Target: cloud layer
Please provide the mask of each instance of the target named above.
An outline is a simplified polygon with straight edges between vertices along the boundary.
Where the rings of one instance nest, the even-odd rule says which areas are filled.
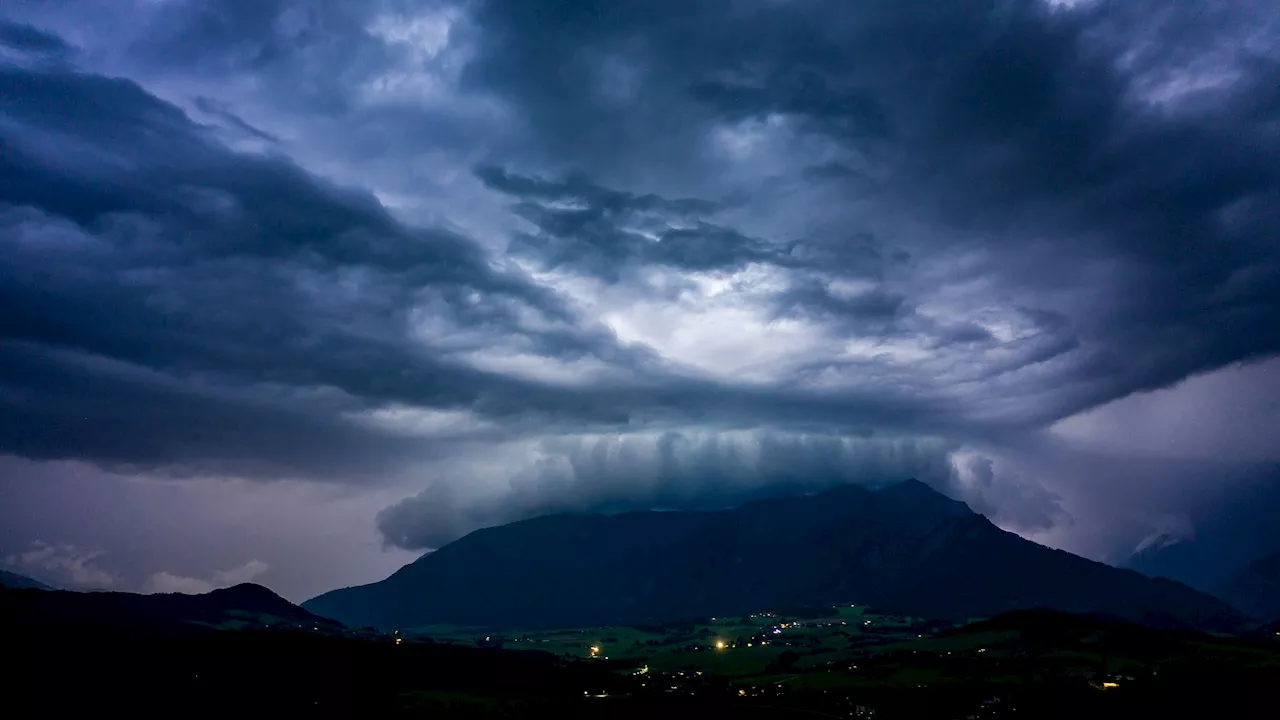
[[[184,576],[165,571],[154,573],[147,581],[144,591],[154,593],[204,594],[213,590],[251,582],[270,569],[268,565],[260,560],[251,560],[242,565],[226,570],[215,571],[211,577],[207,579]]]
[[[87,550],[68,543],[53,544],[37,539],[25,550],[3,557],[4,565],[21,572],[32,573],[48,579],[59,587],[83,590],[112,590],[120,581],[117,575],[101,566],[100,559],[107,553],[102,550]]]
[[[791,489],[919,475],[1020,532],[1085,532],[1078,491],[1032,460],[1048,427],[1099,406],[1280,352],[1280,101],[1277,23],[1265,2],[906,2],[429,2],[136,3],[109,13],[103,0],[76,0],[67,12],[26,5],[0,13],[0,266],[0,452],[41,461],[73,460],[145,476],[317,481],[406,495],[376,520],[390,544],[427,549],[480,525],[556,510],[713,506]],[[1275,418],[1264,414],[1258,444],[1275,435]]]

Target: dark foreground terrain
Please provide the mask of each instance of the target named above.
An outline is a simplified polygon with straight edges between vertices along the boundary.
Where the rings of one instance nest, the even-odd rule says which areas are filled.
[[[855,616],[887,628],[883,634],[846,632],[855,609],[846,606],[789,616],[766,612],[724,623],[719,619],[640,629],[605,628],[563,631],[564,637],[613,637],[628,650],[605,658],[606,646],[596,655],[545,651],[525,633],[444,642],[375,631],[277,621],[289,608],[257,590],[211,596],[164,596],[161,601],[171,612],[156,619],[116,611],[120,598],[31,590],[0,590],[0,637],[8,657],[3,705],[7,717],[59,716],[334,717],[511,718],[765,718],[769,717],[968,718],[1274,717],[1275,688],[1280,686],[1280,643],[1268,627],[1239,638],[1154,628],[1046,611],[1021,611],[958,627],[870,613]],[[659,633],[697,635],[704,627],[720,634],[680,652],[642,640]],[[768,661],[756,663],[760,634],[768,633]],[[225,604],[236,599],[255,602],[256,608],[236,609]],[[101,617],[88,609],[102,602]]]

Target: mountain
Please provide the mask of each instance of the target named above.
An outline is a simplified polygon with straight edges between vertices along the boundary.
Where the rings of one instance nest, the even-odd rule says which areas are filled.
[[[514,628],[536,628],[632,624],[828,603],[855,602],[929,618],[952,619],[993,616],[1011,610],[1040,607],[1080,613],[1102,613],[1151,625],[1232,629],[1242,622],[1240,614],[1219,600],[1169,580],[1156,580],[1035,544],[998,528],[981,516],[914,480],[875,491],[848,485],[815,495],[754,502],[729,510],[686,512],[634,512],[616,515],[560,514],[479,530],[426,555],[379,583],[329,592],[302,604],[309,611],[353,625],[404,628],[442,623]]]
[[[13,589],[24,589],[53,590],[54,588],[28,577],[6,571],[0,570],[0,586]]]
[[[1155,542],[1133,554],[1122,566],[1154,578],[1165,577],[1174,579],[1206,592],[1220,587],[1231,571],[1210,561],[1212,557],[1220,554],[1206,544],[1195,540],[1161,536]]]
[[[1280,551],[1280,524],[1274,521],[1280,513],[1280,466],[1268,465],[1260,468],[1239,488],[1232,482],[1230,495],[1205,498],[1190,510],[1188,520],[1195,533],[1167,535],[1149,539],[1124,565],[1151,577],[1168,577],[1209,593],[1218,593],[1252,562],[1268,554]]]
[[[1237,607],[1261,619],[1280,621],[1280,551],[1266,556],[1250,564],[1242,571],[1221,591],[1220,596],[1229,601]]]
[[[166,632],[197,632],[203,629],[224,628],[296,627],[342,630],[341,626],[329,619],[318,617],[285,600],[266,588],[256,584],[242,584],[199,595],[171,594],[143,595],[119,592],[98,592],[40,591],[28,589],[0,589],[0,621],[28,626],[89,626],[123,628],[141,628]]]

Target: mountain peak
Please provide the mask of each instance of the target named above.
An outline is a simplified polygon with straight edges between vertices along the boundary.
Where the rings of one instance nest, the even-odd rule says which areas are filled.
[[[881,486],[876,492],[880,495],[887,496],[897,495],[899,496],[923,499],[928,498],[935,498],[950,499],[943,494],[926,483],[914,478]]]
[[[1163,583],[1042,546],[999,529],[961,503],[914,479],[874,491],[862,485],[841,485],[814,495],[753,502],[730,510],[627,514],[593,517],[589,523],[521,522],[487,529],[426,555],[380,583],[330,592],[302,604],[305,610],[349,624],[400,628],[437,624],[530,628],[634,624],[755,611],[797,603],[822,604],[857,602],[936,619],[990,616],[1011,610],[1042,607],[1070,612],[1102,612],[1137,621],[1164,616],[1184,625],[1223,628],[1239,623],[1240,617],[1222,602],[1173,582]]]
[[[213,590],[208,594],[213,595],[217,594],[228,596],[278,599],[283,600],[278,594],[266,587],[259,584],[247,582],[228,587]]]
[[[937,499],[950,500],[947,496],[941,493],[928,484],[916,479],[912,478],[877,486],[855,483],[840,484],[816,493],[815,497],[835,497],[850,496],[867,497],[873,495],[882,498],[900,497],[906,499],[929,501]]]
[[[880,488],[875,494],[883,501],[890,501],[899,511],[926,513],[940,518],[957,517],[974,514],[967,504],[953,499],[925,483],[914,478]]]

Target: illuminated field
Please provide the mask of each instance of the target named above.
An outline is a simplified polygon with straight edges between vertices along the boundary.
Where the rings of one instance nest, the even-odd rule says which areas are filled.
[[[731,698],[772,707],[797,703],[852,717],[868,707],[910,707],[924,697],[984,718],[1013,711],[1015,702],[1029,705],[1062,692],[1123,697],[1155,692],[1180,675],[1195,676],[1207,667],[1231,667],[1226,679],[1280,671],[1280,656],[1273,647],[1248,640],[1181,635],[1067,615],[1029,611],[962,627],[874,611],[859,605],[843,605],[799,612],[762,612],[745,616],[717,617],[651,627],[607,627],[496,634],[465,628],[422,628],[434,641],[546,652],[570,662],[597,663],[636,684],[632,692],[676,696]]]
[[[666,624],[654,627],[611,627],[564,629],[551,631],[494,633],[481,629],[440,626],[417,628],[415,633],[442,642],[543,651],[561,657],[607,661],[638,670],[647,667],[653,672],[700,671],[718,676],[739,677],[786,673],[793,670],[835,665],[862,654],[870,647],[922,641],[931,637],[939,627],[906,617],[868,612],[864,606],[842,605],[801,615],[764,612],[742,616],[706,618],[696,622]]]

